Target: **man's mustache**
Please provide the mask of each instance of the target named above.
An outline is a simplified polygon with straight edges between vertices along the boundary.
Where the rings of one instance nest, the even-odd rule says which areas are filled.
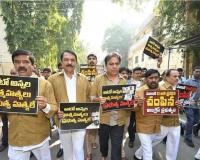
[[[69,64],[67,65],[65,66],[67,67],[73,67],[73,65]]]
[[[19,67],[18,70],[18,72],[22,71],[26,71],[28,70],[24,67]]]

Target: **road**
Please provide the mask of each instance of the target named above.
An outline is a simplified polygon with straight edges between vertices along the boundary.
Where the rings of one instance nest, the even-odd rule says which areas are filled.
[[[194,137],[193,142],[194,140],[195,148],[188,147],[183,141],[185,140],[183,139],[185,138],[181,137],[179,148],[179,151],[177,160],[193,160],[194,158],[194,156],[200,146],[200,136],[198,137]],[[58,134],[56,130],[54,130],[53,133],[53,135],[50,143],[52,160],[63,160],[63,158],[58,159],[56,158],[56,154],[59,149],[59,145],[60,141],[58,139]],[[136,137],[133,148],[129,148],[128,145],[128,138],[126,139],[125,148],[126,155],[128,160],[132,160],[134,159],[133,156],[137,148],[139,147],[140,143],[138,138],[136,135]],[[164,156],[165,154],[165,144],[162,144],[162,143],[154,147],[154,152],[153,159],[156,160],[165,160]],[[93,151],[93,160],[98,160],[100,159],[100,155],[99,148],[98,148],[94,150]],[[7,154],[7,150],[0,152],[0,160],[8,160]],[[35,160],[35,158],[31,158],[31,160]],[[110,158],[110,154],[108,159],[109,160]]]

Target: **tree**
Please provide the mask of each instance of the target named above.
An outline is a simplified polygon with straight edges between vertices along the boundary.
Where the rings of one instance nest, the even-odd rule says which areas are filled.
[[[130,47],[132,43],[132,39],[131,37],[133,34],[131,29],[129,28],[127,23],[122,22],[122,23],[114,25],[110,27],[105,31],[104,40],[102,47],[102,50],[109,52],[109,53],[115,51],[119,52],[122,56],[122,65],[125,66],[128,64],[128,58],[127,60],[128,54],[128,52]]]
[[[81,24],[82,16],[82,7],[83,1],[76,2],[78,1],[40,1],[35,0],[31,1],[1,1],[1,14],[6,25],[6,34],[7,32],[6,40],[9,47],[9,51],[12,53],[15,49],[22,48],[32,51],[37,61],[37,66],[42,67],[48,66],[52,68],[56,68],[56,65],[59,60],[58,58],[60,54],[64,49],[68,49],[75,50],[77,46],[77,36],[79,33]],[[63,4],[67,4],[70,3],[73,5],[65,5],[65,10],[62,9]]]
[[[78,0],[80,1],[62,1],[59,6],[59,13],[66,18],[67,21],[62,25],[61,31],[58,36],[59,37],[57,40],[59,47],[59,52],[58,56],[60,56],[60,54],[63,50],[67,49],[72,50],[79,50],[80,48],[79,49],[75,48],[78,46],[83,48],[81,49],[84,50],[84,49],[82,45],[77,45],[77,43],[80,44],[80,42],[78,42],[78,38],[77,38],[80,32],[81,26],[82,17],[83,7],[83,0]]]
[[[160,0],[159,4],[156,10],[158,17],[160,23],[157,29],[157,35],[160,40],[166,39],[165,40],[166,44],[170,45],[177,41],[188,38],[197,34],[200,33],[200,1],[173,1]],[[197,65],[199,63],[198,60],[200,57],[200,46],[196,47],[188,46],[187,48],[187,52],[193,53],[193,65]]]

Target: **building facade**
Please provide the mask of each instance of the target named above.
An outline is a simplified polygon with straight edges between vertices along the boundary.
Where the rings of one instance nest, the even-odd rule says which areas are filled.
[[[156,29],[158,22],[155,16],[151,14],[139,28],[139,30],[136,35],[133,42],[134,42],[130,48],[129,50],[128,61],[128,66],[131,70],[132,69],[139,66],[140,67],[144,67],[148,69],[152,68],[154,69],[158,69],[157,64],[157,60],[150,57],[144,54],[143,51],[145,47],[147,41],[149,37],[150,36],[156,39],[155,34]],[[164,46],[165,48],[165,50],[163,54],[162,55],[162,61],[161,65],[159,69],[160,73],[161,73],[167,69],[170,68],[175,68],[173,69],[179,68],[183,68],[183,55],[182,51],[175,48],[172,48],[170,49],[167,47],[161,42]]]

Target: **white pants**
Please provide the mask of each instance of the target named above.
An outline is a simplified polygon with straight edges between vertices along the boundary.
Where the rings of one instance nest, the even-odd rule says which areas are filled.
[[[166,160],[176,160],[177,158],[177,154],[179,149],[180,133],[180,126],[173,127],[169,127],[161,126],[161,130],[163,134],[164,135],[165,133],[165,136],[163,138],[166,136],[167,136],[166,149]]]
[[[13,149],[13,147],[9,146],[8,153],[9,160],[29,160],[30,158],[30,153],[32,152],[35,156],[37,159],[38,160],[51,160],[51,157],[49,145],[49,141],[48,140],[45,144],[40,147],[36,148],[32,150],[27,151],[17,150]]]
[[[159,134],[150,134],[138,133],[139,138],[141,143],[141,147],[140,145],[139,149],[136,150],[135,155],[137,158],[142,159],[143,157],[143,160],[152,160],[153,154],[152,149],[153,143],[159,141],[160,136],[159,135],[161,134],[157,133]]]
[[[159,139],[161,139],[153,144],[155,145],[161,142],[164,138],[165,137],[167,136],[166,149],[166,160],[176,160],[177,158],[177,154],[179,149],[180,133],[180,126],[169,127],[163,126],[161,124],[161,133]]]
[[[64,160],[84,160],[84,143],[85,135],[86,131],[84,130],[75,130],[73,131],[67,131],[61,132],[60,137],[61,142],[63,147],[64,155]]]
[[[61,132],[59,128],[56,129],[58,129],[58,133],[60,141],[60,149],[64,149],[63,148],[60,136],[61,134]]]
[[[200,147],[198,151],[195,155],[195,158],[200,159]]]

